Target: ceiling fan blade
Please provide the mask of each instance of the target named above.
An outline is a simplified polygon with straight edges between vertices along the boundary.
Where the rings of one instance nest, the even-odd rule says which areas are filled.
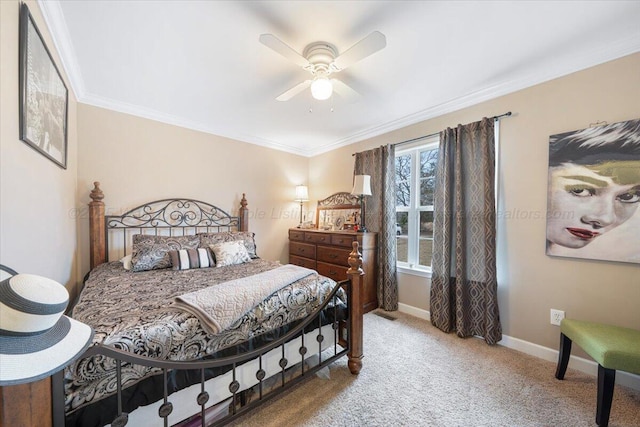
[[[311,84],[312,80],[307,80],[302,82],[288,90],[283,93],[276,98],[276,100],[281,101],[286,101],[308,88]]]
[[[332,66],[336,71],[340,71],[376,52],[386,47],[386,39],[385,35],[377,31],[374,31],[366,37],[361,40],[335,59],[332,64]]]
[[[357,101],[360,97],[360,94],[353,89],[349,86],[340,80],[336,79],[330,79],[333,86],[333,90],[339,95],[347,101],[348,103]]]
[[[310,65],[309,61],[294,50],[289,46],[273,35],[271,34],[263,34],[259,36],[259,41],[266,46],[290,60],[296,64],[304,68]]]

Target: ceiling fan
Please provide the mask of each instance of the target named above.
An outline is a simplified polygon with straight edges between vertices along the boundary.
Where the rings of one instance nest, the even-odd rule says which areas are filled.
[[[278,96],[275,100],[286,101],[310,87],[312,95],[316,100],[325,100],[331,97],[334,90],[341,96],[349,100],[358,97],[358,93],[342,81],[330,77],[333,73],[337,73],[380,50],[386,46],[386,37],[378,31],[374,31],[340,55],[334,45],[326,42],[314,42],[306,46],[301,55],[289,46],[272,34],[262,34],[259,38],[260,42],[311,73],[313,77],[300,83]]]

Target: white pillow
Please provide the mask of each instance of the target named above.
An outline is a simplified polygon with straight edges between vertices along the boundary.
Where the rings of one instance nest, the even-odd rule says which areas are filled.
[[[251,258],[243,241],[229,241],[231,242],[226,242],[210,245],[210,248],[214,254],[216,267],[221,267],[231,265],[240,264],[251,261]]]
[[[123,265],[123,268],[126,270],[131,270],[132,266],[132,256],[133,255],[129,254],[119,260]]]

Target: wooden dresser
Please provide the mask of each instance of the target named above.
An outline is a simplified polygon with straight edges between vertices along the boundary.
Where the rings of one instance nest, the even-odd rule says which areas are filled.
[[[377,296],[377,233],[360,233],[352,231],[326,231],[314,229],[289,229],[289,263],[316,270],[320,274],[338,281],[347,279],[348,258],[352,248],[352,242],[357,240],[363,260],[363,269],[365,273],[362,298],[363,304],[363,309],[365,313],[378,307]]]

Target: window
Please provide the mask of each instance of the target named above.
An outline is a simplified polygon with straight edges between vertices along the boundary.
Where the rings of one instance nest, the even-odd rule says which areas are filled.
[[[435,181],[435,173],[437,162],[439,137],[435,136],[422,140],[410,147],[396,150],[395,162],[396,184],[396,216],[397,252],[398,266],[415,270],[430,271],[433,245],[433,212]]]

